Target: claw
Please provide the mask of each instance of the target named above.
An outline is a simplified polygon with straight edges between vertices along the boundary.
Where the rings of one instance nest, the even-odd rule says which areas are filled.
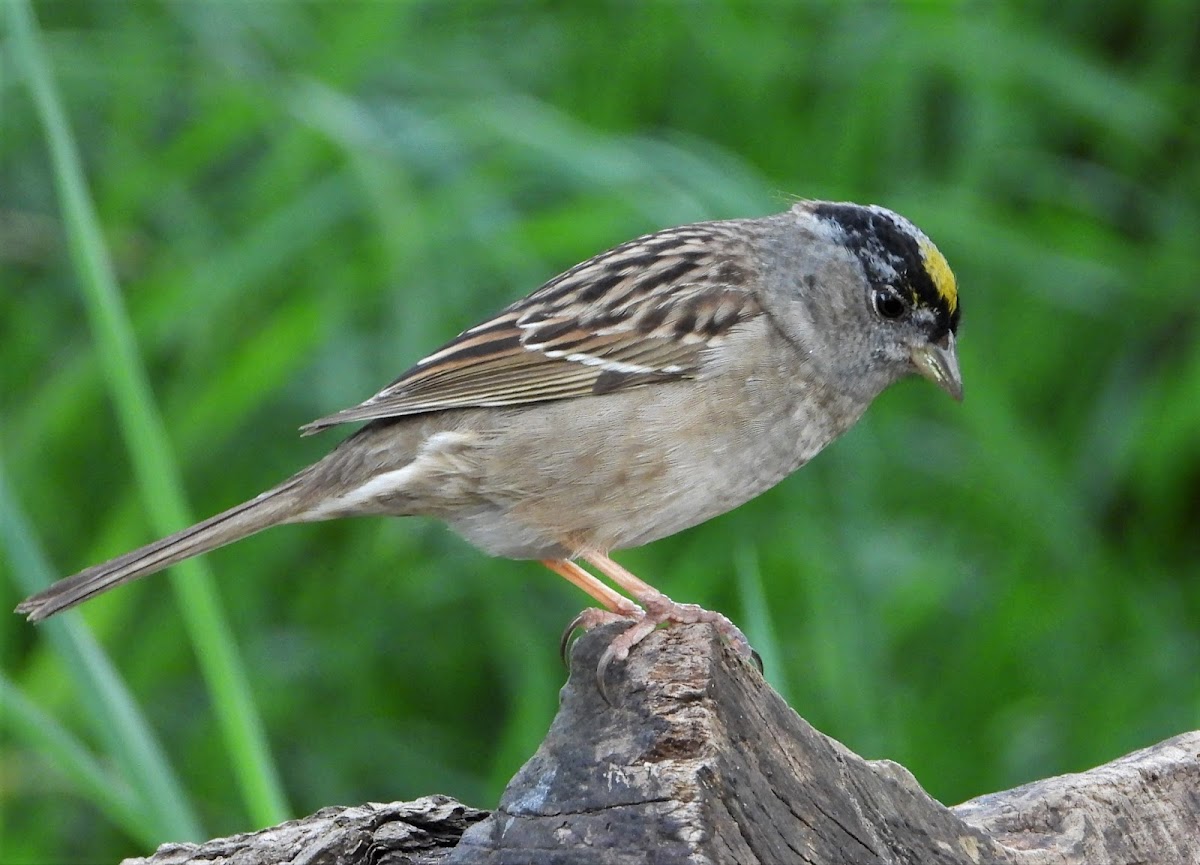
[[[584,618],[588,610],[586,609],[575,616],[564,629],[560,637],[560,661],[569,671],[569,663],[570,653],[581,629]]]
[[[569,667],[570,651],[580,631],[584,632],[601,625],[616,622],[637,622],[638,618],[595,608],[585,608],[570,621],[564,630],[560,638],[560,659],[565,667]],[[644,614],[639,607],[637,613],[639,617]]]

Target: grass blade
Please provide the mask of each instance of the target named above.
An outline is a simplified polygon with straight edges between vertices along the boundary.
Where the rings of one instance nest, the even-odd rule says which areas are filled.
[[[116,824],[148,846],[154,846],[161,836],[159,827],[147,820],[142,797],[134,795],[129,786],[105,771],[83,744],[50,715],[31,702],[16,685],[0,672],[0,703],[4,708],[0,721],[11,732],[45,753],[54,765],[70,778],[81,792]]]
[[[44,131],[58,189],[70,252],[85,298],[88,315],[111,395],[148,512],[163,535],[191,521],[182,495],[178,469],[154,401],[83,174],[77,148],[55,87],[29,2],[21,0],[7,5],[16,68],[24,75],[38,117]],[[171,575],[183,617],[220,722],[231,766],[253,822],[266,826],[287,819],[288,809],[233,638],[207,569],[194,561],[178,566]]]
[[[25,723],[34,717],[35,708],[4,699],[5,715],[33,741],[42,736],[43,750],[62,760],[55,761],[105,813],[122,818],[117,821],[138,838],[152,845],[168,838],[175,840],[203,840],[199,821],[155,735],[113,665],[78,613],[69,612],[39,627],[61,657],[87,710],[86,716],[111,759],[119,766],[124,781],[136,796],[139,818],[132,828],[125,820],[125,805],[107,801],[114,794],[85,763],[82,746],[67,741],[69,733],[50,730],[50,720],[32,727]],[[34,593],[51,582],[53,571],[10,489],[0,464],[0,547],[7,552],[16,584],[26,593]]]

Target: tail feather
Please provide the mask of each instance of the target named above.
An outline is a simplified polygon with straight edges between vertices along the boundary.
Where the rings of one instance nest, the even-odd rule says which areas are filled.
[[[221,547],[270,527],[292,521],[299,515],[298,497],[294,494],[303,473],[259,496],[164,538],[63,579],[20,603],[15,612],[26,615],[31,622],[38,622],[115,587],[161,570],[183,560]]]

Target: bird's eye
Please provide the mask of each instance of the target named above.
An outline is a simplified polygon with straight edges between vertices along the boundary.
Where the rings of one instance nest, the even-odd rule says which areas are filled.
[[[875,291],[873,298],[874,309],[882,318],[893,320],[903,317],[908,312],[908,306],[898,292],[890,287]]]

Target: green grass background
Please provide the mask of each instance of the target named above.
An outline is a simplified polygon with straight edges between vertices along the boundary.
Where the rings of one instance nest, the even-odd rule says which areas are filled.
[[[35,4],[37,30],[22,25],[24,0],[4,0],[0,29],[0,607],[40,585],[248,497],[322,454],[340,434],[298,439],[298,425],[367,397],[430,349],[580,259],[639,233],[699,219],[769,214],[799,196],[885,203],[926,228],[957,270],[965,311],[959,342],[968,397],[961,407],[915,379],[888,391],[854,430],[793,479],[729,516],[618,558],[674,597],[726,611],[765,653],[768,677],[802,715],[864,756],[897,759],[945,803],[1105,761],[1200,724],[1200,12],[1188,2],[523,4],[211,2]],[[5,862],[113,861],[165,841],[239,832],[327,805],[447,793],[486,808],[546,732],[563,678],[556,638],[586,598],[534,564],[486,559],[435,523],[365,520],[279,529],[211,555],[191,573],[131,585],[43,628],[12,618],[0,625],[0,858]],[[67,123],[47,138],[45,106],[57,103]]]

